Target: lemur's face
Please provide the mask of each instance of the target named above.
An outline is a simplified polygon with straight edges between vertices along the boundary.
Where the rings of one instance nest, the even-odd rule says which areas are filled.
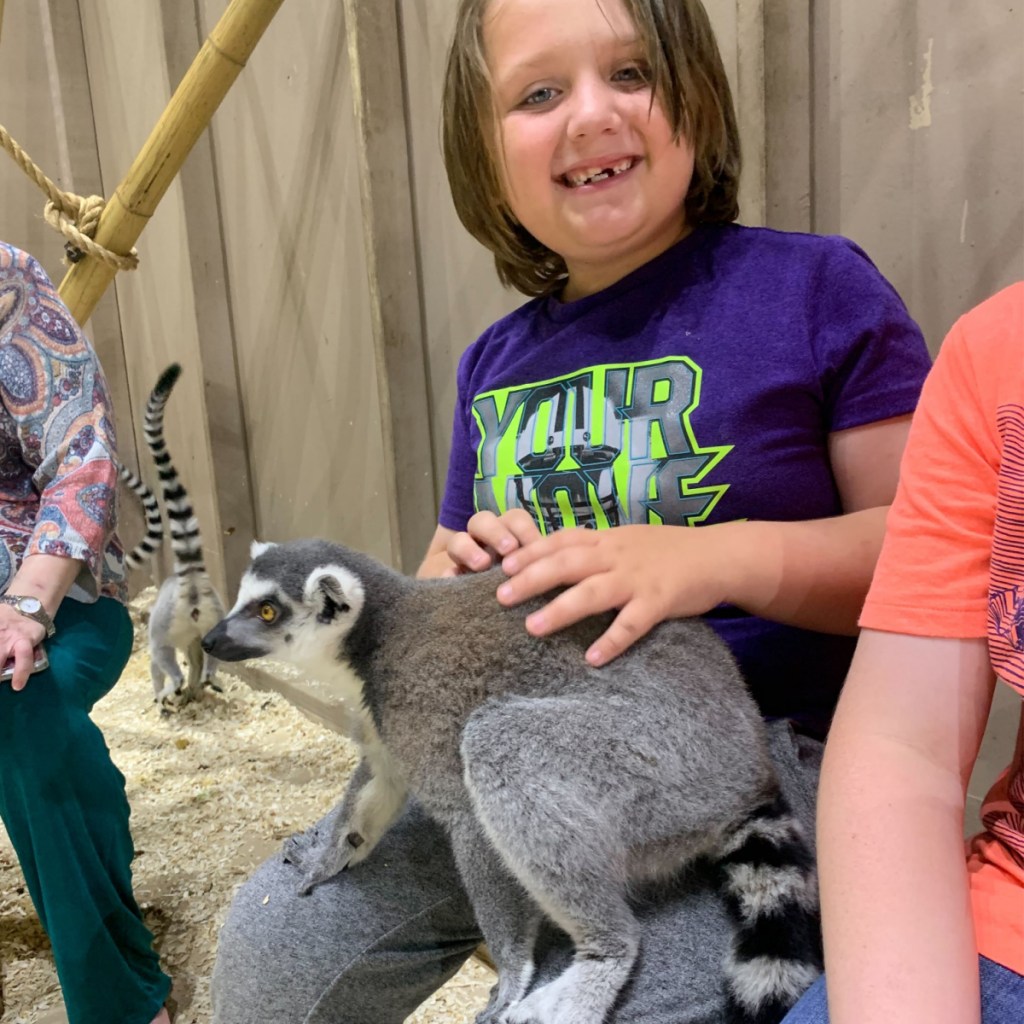
[[[337,670],[340,644],[356,621],[364,601],[363,587],[358,578],[345,567],[334,564],[301,565],[282,557],[287,554],[288,546],[253,544],[253,561],[243,575],[234,607],[202,640],[203,649],[213,657],[228,662],[263,657],[284,661],[320,675],[325,667]],[[273,548],[274,554],[260,557]]]

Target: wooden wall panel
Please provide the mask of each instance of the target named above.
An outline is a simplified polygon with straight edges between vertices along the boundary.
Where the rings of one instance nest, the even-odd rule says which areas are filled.
[[[381,60],[402,58],[406,115],[386,127],[391,165],[406,133],[410,189],[408,286],[420,307],[428,407],[429,459],[401,428],[391,449],[379,396],[423,400],[412,385],[379,377],[360,192],[359,133],[354,115],[344,5],[325,0],[285,4],[142,240],[143,269],[134,279],[122,274],[104,309],[110,323],[120,317],[128,342],[122,379],[140,402],[160,366],[175,357],[192,369],[170,411],[172,438],[213,548],[224,548],[225,579],[235,576],[250,532],[279,537],[325,533],[400,562],[393,525],[403,479],[421,463],[438,494],[443,486],[458,357],[483,328],[523,300],[499,288],[490,256],[468,237],[454,216],[438,145],[441,84],[453,9],[423,0],[390,0],[399,18],[400,47],[379,41]],[[862,244],[904,295],[934,346],[957,313],[1022,273],[1024,164],[1022,12],[992,3],[967,11],[950,0],[922,0],[893,9],[878,0],[852,7],[833,0],[709,0],[709,10],[734,87],[745,148],[743,221],[847,234]],[[189,53],[223,10],[222,0],[193,2],[98,0],[81,8],[100,161],[93,166],[115,182],[160,113]],[[22,56],[40,47],[43,29],[32,5],[6,5],[2,82],[30,82],[5,116],[50,167],[62,167],[49,80],[41,63]],[[47,265],[54,274],[61,243],[42,228],[32,187],[11,167],[0,175],[0,222],[51,254]],[[402,316],[403,329],[417,330],[411,302]],[[397,214],[392,244],[403,245]],[[369,169],[386,182],[389,168]]]
[[[57,0],[35,3],[18,3],[5,6],[0,46],[0,95],[4,99],[0,120],[45,174],[61,189],[83,195],[104,194],[87,72],[82,26],[77,5]],[[0,237],[34,255],[57,286],[64,274],[64,239],[43,221],[44,195],[6,153],[0,153]],[[136,448],[131,397],[127,376],[116,296],[112,294],[84,327],[94,345],[108,381],[118,427],[119,454],[126,463],[136,465]],[[121,534],[130,544],[143,530],[140,506],[128,494],[121,507]],[[137,588],[149,582],[149,573],[140,571],[131,582]]]
[[[285,4],[213,120],[212,130],[241,399],[250,458],[256,532],[262,540],[278,540],[317,535],[338,539],[394,563],[399,555],[392,547],[362,227],[356,140],[342,4],[328,0]],[[207,25],[220,13],[220,2],[202,0],[199,8]]]
[[[405,0],[400,4],[414,204],[422,281],[421,297],[428,358],[428,379],[434,459],[433,469],[440,498],[444,488],[455,399],[456,366],[462,353],[488,325],[526,301],[520,293],[501,289],[490,253],[469,236],[457,219],[443,165],[440,121],[445,61],[454,19],[454,4],[438,4],[431,0]]]
[[[391,541],[397,564],[411,573],[419,566],[434,531],[436,492],[431,465],[431,444],[418,258],[413,213],[407,117],[396,4],[365,5],[359,0],[345,0],[348,50],[355,117],[365,262],[376,363],[376,372]]]
[[[124,358],[138,432],[144,403],[158,373],[174,360],[185,368],[166,413],[168,443],[201,522],[211,574],[222,588],[225,582],[219,513],[212,481],[212,462],[190,261],[189,241],[179,180],[172,185],[139,241],[140,270],[117,275],[114,286],[125,340]],[[101,168],[106,181],[116,183],[130,164],[165,107],[171,92],[162,18],[158,2],[128,4],[115,0],[97,0],[80,5]],[[114,301],[114,290],[108,290],[97,310]],[[147,455],[142,460],[144,475],[154,480]]]
[[[1024,12],[1019,5],[988,3],[964,5],[952,0],[924,0],[895,6],[880,0],[851,5],[837,0],[818,0],[813,9],[814,155],[813,231],[845,233],[861,243],[895,284],[923,328],[934,351],[957,315],[1024,273]]]
[[[211,481],[220,518],[219,538],[210,537],[222,547],[226,585],[232,589],[249,561],[249,544],[255,532],[255,511],[240,389],[237,371],[231,293],[216,181],[216,164],[212,133],[206,130],[198,140],[180,173],[182,204],[188,241],[190,273],[202,374],[202,391],[210,439]],[[180,82],[213,26],[200,23],[199,12],[193,4],[183,4],[176,0],[161,0],[160,7],[170,83]]]
[[[963,5],[950,0],[922,0],[898,5],[872,0],[853,5],[836,0],[781,0],[766,6],[767,217],[772,227],[842,233],[860,243],[903,296],[935,353],[955,318],[1011,281],[1024,278],[1024,13],[1018,6],[990,3]],[[1012,754],[1019,703],[1005,686],[997,689],[983,752],[970,782],[967,832],[977,830],[979,801]]]
[[[765,7],[764,28],[765,184],[765,222],[779,230],[810,231],[813,164],[812,106],[814,93],[812,80],[811,9],[808,0],[774,0]]]
[[[706,0],[705,5],[714,30],[733,94],[743,151],[743,171],[740,184],[740,222],[750,225],[762,225],[765,221],[765,131],[764,80],[764,5],[762,0]]]

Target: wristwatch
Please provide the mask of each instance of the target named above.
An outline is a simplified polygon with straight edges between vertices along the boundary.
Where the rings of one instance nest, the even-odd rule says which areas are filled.
[[[56,630],[53,621],[38,598],[31,596],[20,596],[3,593],[0,597],[0,602],[14,607],[20,614],[37,622],[45,627],[47,639],[53,636]]]

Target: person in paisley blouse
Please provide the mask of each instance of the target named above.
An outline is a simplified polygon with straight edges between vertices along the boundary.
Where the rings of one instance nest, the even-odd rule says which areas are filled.
[[[25,252],[0,241],[0,665],[6,666],[0,686],[0,816],[18,857],[34,906],[50,939],[70,1024],[166,1024],[170,979],[163,973],[132,891],[131,862],[134,854],[124,780],[89,712],[116,683],[131,652],[133,627],[127,610],[123,554],[115,535],[117,468],[113,411],[102,370],[92,346],[67,310],[40,264]]]

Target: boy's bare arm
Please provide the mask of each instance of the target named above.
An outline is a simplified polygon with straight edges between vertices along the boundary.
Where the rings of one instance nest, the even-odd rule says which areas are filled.
[[[856,622],[881,545],[887,509],[882,507],[828,519],[796,523],[738,522],[705,527],[625,526],[606,531],[564,530],[506,558],[502,563],[511,578],[498,587],[498,599],[509,606],[559,587],[569,587],[525,621],[533,635],[547,635],[590,615],[618,608],[617,618],[586,654],[592,665],[606,664],[664,619],[699,615],[724,602],[774,620],[826,632],[856,634]]]
[[[665,618],[702,614],[724,601],[776,621],[827,632],[853,635],[882,542],[887,508],[895,493],[899,462],[910,424],[907,416],[834,434],[830,441],[833,470],[846,514],[822,520],[799,522],[735,522],[703,527],[626,526],[604,531],[572,530],[553,534],[503,559],[503,566],[512,578],[500,587],[499,600],[510,605],[560,586],[570,587],[527,621],[528,628],[538,636],[552,632],[588,615],[618,608],[618,618],[587,654],[592,664],[605,664]]]
[[[978,962],[970,910],[963,846],[964,795],[985,727],[994,684],[985,641],[926,638],[864,630],[826,748],[819,799],[818,836],[830,1017],[834,1024],[978,1024],[980,1013]]]
[[[456,532],[438,525],[423,560],[416,573],[417,578],[429,578],[455,575],[457,571],[455,563],[447,554],[447,549],[450,538],[454,536]]]

